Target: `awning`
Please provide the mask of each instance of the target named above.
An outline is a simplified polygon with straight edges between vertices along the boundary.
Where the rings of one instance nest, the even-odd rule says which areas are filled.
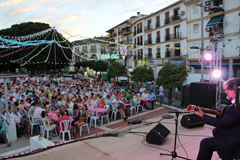
[[[224,15],[220,15],[218,16],[212,17],[209,22],[208,21],[207,27],[220,24],[222,19],[223,19]]]

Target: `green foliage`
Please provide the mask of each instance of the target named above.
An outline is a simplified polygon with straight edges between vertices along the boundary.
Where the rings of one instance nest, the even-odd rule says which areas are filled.
[[[93,60],[91,60],[87,62],[87,66],[91,69],[95,70],[96,66],[96,62]]]
[[[154,73],[152,68],[147,68],[147,67],[145,64],[144,66],[140,66],[136,68],[130,73],[132,76],[132,78],[131,79],[136,82],[140,82],[153,81],[154,79]]]
[[[123,65],[119,62],[114,61],[112,65],[108,67],[108,71],[107,75],[114,77],[117,76],[121,76],[125,74],[126,72],[125,66]]]
[[[161,86],[160,85],[164,84],[164,87],[169,89],[176,88],[181,88],[182,86],[182,85],[186,79],[187,73],[186,67],[184,66],[179,66],[179,67],[175,65],[165,65],[158,73],[158,77],[156,81],[157,85]]]
[[[95,53],[94,55],[93,53],[91,56],[91,59],[95,59],[96,57]]]
[[[107,71],[108,65],[108,63],[102,60],[100,60],[96,62],[96,67],[93,69],[97,72],[102,72]]]
[[[0,35],[3,36],[23,36],[28,35],[42,31],[47,29],[50,28],[50,25],[45,23],[35,22],[37,23],[31,22],[23,22],[25,23],[11,25],[11,28],[4,29],[0,30]],[[55,61],[54,56],[54,48],[53,43],[52,45],[49,58],[47,63],[38,63],[37,65],[36,62],[42,62],[46,60],[49,52],[50,46],[44,50],[37,56],[32,59],[30,63],[34,63],[36,64],[28,64],[24,66],[27,70],[31,70],[33,71],[38,70],[47,71],[52,69],[55,70],[55,66],[53,62]],[[13,60],[18,59],[23,57],[32,51],[35,48],[31,48],[24,51],[21,51],[5,57],[1,58],[0,59],[0,63],[7,63],[7,65],[2,65],[0,69],[0,71],[7,70],[15,71],[15,68],[19,68],[20,67],[19,63],[10,63],[10,60]],[[61,49],[57,45],[56,48],[56,62],[59,64],[56,64],[56,68],[59,69],[64,68],[62,67],[68,66],[68,61],[63,54]],[[38,39],[36,38],[31,38],[31,40],[52,40],[53,35],[53,31],[48,33],[41,36],[36,36],[41,38]],[[46,47],[46,44],[39,46],[32,54],[21,61],[21,63],[25,63],[24,62],[29,60],[32,56],[36,54],[40,51],[45,47]],[[66,55],[70,60],[72,55],[71,50],[67,49],[63,49]],[[62,35],[56,31],[56,37],[58,37],[59,41],[63,41]],[[0,53],[1,54],[3,54],[10,53],[17,50],[18,49],[8,49],[10,50]],[[70,43],[68,41],[65,43],[61,43],[61,45],[67,47],[66,43]],[[7,50],[5,49],[0,49],[0,51]]]

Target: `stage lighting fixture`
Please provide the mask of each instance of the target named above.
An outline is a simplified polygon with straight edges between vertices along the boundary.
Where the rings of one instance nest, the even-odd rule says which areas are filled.
[[[207,60],[211,60],[212,59],[212,55],[210,53],[206,53],[205,56],[206,61]]]
[[[219,78],[221,76],[221,72],[219,70],[215,70],[213,71],[213,75],[215,78]]]

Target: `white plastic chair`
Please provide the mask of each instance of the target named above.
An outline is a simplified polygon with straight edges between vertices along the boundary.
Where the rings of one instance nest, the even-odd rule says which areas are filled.
[[[134,104],[135,105],[130,107],[131,115],[132,117],[132,112],[134,109],[136,115],[137,113],[136,109],[137,111],[136,107],[137,101],[138,100],[134,99],[133,98]]]
[[[115,107],[112,107],[112,111],[111,118],[112,119],[114,113],[114,120],[116,120],[117,115],[118,111],[117,107],[113,108]],[[122,116],[121,117],[122,119]]]
[[[43,125],[42,130],[42,135],[44,138],[45,132],[46,130],[47,132],[47,139],[49,139],[49,132],[55,129],[55,132],[58,137],[56,127],[55,128],[51,128],[50,121],[48,119],[44,118],[41,119],[41,120],[43,124],[42,127]]]
[[[138,104],[138,101],[141,101],[137,99],[132,99],[134,100],[135,105],[136,104],[136,108],[137,110],[136,109],[137,113],[141,107],[141,112],[143,112],[143,106],[139,104],[141,103]],[[136,100],[136,102],[135,104],[135,100]]]
[[[30,114],[26,114],[28,115],[29,123],[29,133],[30,131],[30,127],[31,129],[31,135],[33,132],[33,126],[35,125],[39,126],[39,122],[35,122]]]
[[[87,117],[86,122],[85,124],[80,126],[80,135],[81,137],[82,127],[86,127],[86,129],[88,132],[89,133],[90,133],[88,125],[88,119]]]
[[[89,109],[90,115],[90,128],[93,121],[94,119],[95,125],[95,129],[96,127],[97,123],[96,125],[98,119],[99,123],[100,126],[100,123],[101,125],[100,120],[98,116],[98,111],[95,109]]]
[[[61,123],[58,125],[60,125],[59,138],[60,139],[61,132],[63,135],[63,143],[65,140],[65,133],[68,133],[69,139],[71,140],[70,130],[71,128],[70,122],[71,124],[71,121],[69,120],[64,120],[59,122]],[[70,126],[70,128],[68,127]]]
[[[106,122],[107,120],[109,124],[109,106],[110,105],[106,105],[102,108],[107,109],[108,109],[108,110],[105,114],[101,115],[101,120],[103,126],[103,119],[104,117]]]

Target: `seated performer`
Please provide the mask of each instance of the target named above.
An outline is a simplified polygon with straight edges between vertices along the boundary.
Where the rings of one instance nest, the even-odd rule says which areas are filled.
[[[236,159],[240,158],[240,115],[237,115],[235,108],[235,102],[237,87],[240,86],[240,78],[231,78],[223,83],[223,87],[225,90],[226,95],[227,93],[227,98],[232,101],[232,104],[224,108],[221,113],[216,112],[215,114],[219,117],[222,117],[220,118],[215,118],[211,116],[207,115],[202,112],[207,109],[202,109],[199,107],[192,109],[193,105],[189,105],[187,109],[188,111],[193,112],[202,118],[205,123],[211,125],[215,127],[213,131],[213,137],[203,139],[200,144],[200,147],[198,155],[197,160],[211,160],[212,155],[215,150],[219,154],[220,158],[231,159],[235,158]]]

